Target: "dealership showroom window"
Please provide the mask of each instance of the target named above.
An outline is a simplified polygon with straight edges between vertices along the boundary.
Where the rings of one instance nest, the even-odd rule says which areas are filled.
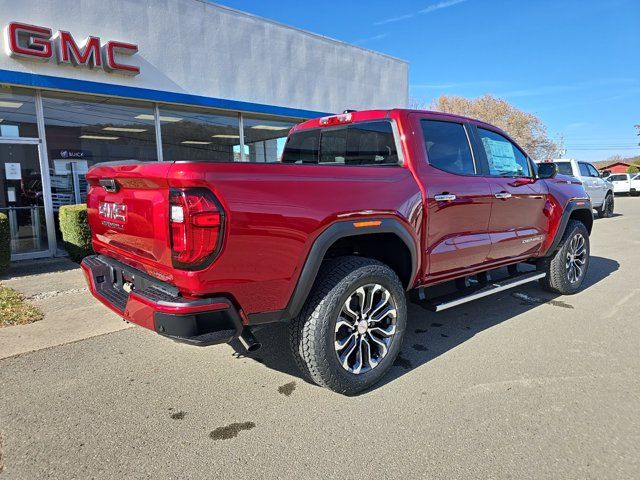
[[[99,162],[135,159],[139,161],[178,160],[220,162],[275,162],[279,160],[289,128],[304,119],[278,117],[202,108],[182,107],[108,97],[41,91],[42,117],[46,141],[46,152],[38,152],[38,119],[35,90],[3,86],[0,90],[0,140],[0,154],[6,163],[17,166],[18,171],[0,178],[0,211],[9,215],[12,226],[12,254],[17,255],[43,251],[48,248],[44,206],[45,195],[51,195],[56,236],[61,241],[58,217],[60,206],[85,202],[87,190],[86,173],[89,168]],[[39,158],[46,153],[50,188],[45,192]]]

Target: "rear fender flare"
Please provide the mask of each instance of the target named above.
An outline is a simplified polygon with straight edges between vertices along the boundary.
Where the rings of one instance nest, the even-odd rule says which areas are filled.
[[[288,321],[299,314],[310,293],[327,251],[334,243],[342,238],[359,235],[387,233],[392,233],[398,236],[408,248],[411,256],[411,275],[408,285],[410,289],[415,279],[419,266],[419,253],[418,244],[403,222],[394,218],[375,219],[368,218],[364,219],[351,219],[347,221],[339,221],[330,225],[315,239],[309,251],[293,292],[285,309],[281,311],[253,314],[249,314],[249,324],[269,323],[276,321]],[[353,224],[359,221],[381,221],[380,225],[357,227]]]
[[[411,274],[409,285],[410,287],[415,277],[418,267],[418,249],[414,239],[407,229],[399,220],[391,218],[384,218],[379,226],[361,227],[356,227],[353,220],[336,222],[323,231],[315,240],[310,250],[286,310],[293,318],[300,312],[310,292],[326,253],[331,246],[338,240],[345,237],[370,234],[389,233],[396,234],[407,246],[411,255]]]

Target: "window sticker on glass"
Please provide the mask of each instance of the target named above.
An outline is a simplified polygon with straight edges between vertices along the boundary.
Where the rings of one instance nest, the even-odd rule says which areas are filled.
[[[511,142],[506,138],[499,134],[485,129],[478,128],[478,132],[484,147],[489,165],[489,171],[490,175],[506,176],[527,176],[531,175],[529,163],[525,155]]]
[[[493,140],[485,137],[482,140],[488,159],[491,174],[505,174],[519,172],[519,166],[516,161],[515,154],[512,145],[507,142]]]

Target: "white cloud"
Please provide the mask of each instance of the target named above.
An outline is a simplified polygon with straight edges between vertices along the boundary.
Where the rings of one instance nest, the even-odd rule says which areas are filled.
[[[579,82],[560,84],[536,86],[534,87],[498,93],[497,96],[509,98],[538,96],[545,96],[588,88],[592,88],[610,86],[625,86],[638,84],[638,80],[633,78],[603,78]]]
[[[375,22],[373,25],[382,25],[395,22],[409,19],[414,17],[418,15],[422,15],[427,14],[443,9],[448,8],[467,1],[468,0],[444,0],[437,3],[430,5],[423,9],[416,12],[388,18],[386,19]]]
[[[390,34],[386,33],[381,34],[369,37],[358,39],[350,43],[357,44],[362,44],[367,43],[373,41],[380,40],[386,38]]]
[[[444,83],[422,84],[414,84],[410,85],[411,88],[416,89],[427,89],[444,90],[456,88],[461,88],[478,87],[476,88],[493,87],[498,86],[502,84],[502,82],[493,80],[481,80],[477,81],[472,81],[458,82]]]

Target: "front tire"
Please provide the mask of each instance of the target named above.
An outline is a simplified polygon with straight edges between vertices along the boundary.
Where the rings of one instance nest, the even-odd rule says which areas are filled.
[[[587,272],[590,256],[589,234],[584,224],[577,220],[569,220],[557,251],[554,256],[543,260],[539,265],[539,270],[546,272],[546,276],[539,281],[542,288],[548,291],[564,295],[569,295],[577,293],[581,287]]]
[[[299,315],[290,325],[290,344],[295,358],[302,372],[314,383],[342,394],[353,395],[369,388],[379,381],[390,369],[400,350],[407,322],[406,298],[402,284],[393,270],[383,263],[367,258],[348,256],[329,260],[324,263],[308,299]]]

